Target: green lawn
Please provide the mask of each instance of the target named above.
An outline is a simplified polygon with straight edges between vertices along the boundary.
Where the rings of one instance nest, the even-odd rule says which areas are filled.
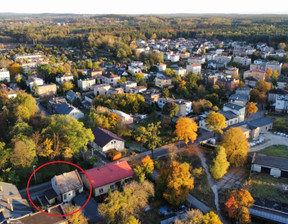
[[[260,151],[260,153],[272,156],[276,156],[286,158],[288,158],[288,146],[282,145],[275,145],[268,147]]]
[[[287,192],[284,191],[281,186],[286,185],[288,184],[288,180],[284,178],[275,178],[269,175],[265,174],[253,174],[250,180],[246,181],[245,185],[249,190],[253,197],[256,197],[262,199],[267,199],[273,201],[284,203],[288,204],[288,196]]]

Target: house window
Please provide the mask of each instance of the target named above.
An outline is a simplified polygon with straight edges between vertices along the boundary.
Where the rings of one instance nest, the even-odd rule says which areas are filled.
[[[114,184],[112,185],[110,185],[110,189],[113,190],[114,190]]]
[[[116,144],[116,141],[114,141],[114,144]]]
[[[64,201],[65,200],[67,199],[67,195],[65,194],[63,194]]]
[[[101,189],[103,188],[99,189],[99,193],[103,193],[103,189]]]

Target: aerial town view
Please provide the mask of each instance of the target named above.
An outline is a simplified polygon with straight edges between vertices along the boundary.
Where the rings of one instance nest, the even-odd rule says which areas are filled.
[[[171,1],[154,1],[110,0],[102,2],[90,0],[76,1],[56,1],[16,0],[12,2],[1,2],[0,7],[0,224],[249,224],[288,224],[288,4],[283,0],[269,2],[244,0],[236,3],[226,0],[198,2],[189,0]]]

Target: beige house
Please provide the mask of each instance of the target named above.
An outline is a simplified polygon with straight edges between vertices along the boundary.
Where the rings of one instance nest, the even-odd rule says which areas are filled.
[[[78,87],[83,91],[93,90],[94,86],[96,83],[96,79],[92,78],[88,78],[83,80],[78,80],[77,83]]]
[[[134,173],[134,172],[130,166],[127,162],[128,161],[116,161],[118,162],[109,163],[101,167],[96,167],[85,171],[89,178],[90,178],[93,190],[93,196],[97,197],[108,193],[109,189],[113,191],[119,187],[120,187],[121,183],[127,181],[133,177]],[[90,190],[90,184],[86,175],[82,175],[82,179],[85,187]]]
[[[117,75],[110,72],[105,73],[103,74],[101,79],[102,81],[102,83],[104,83],[114,86],[116,86],[119,80],[120,80],[120,76]]]
[[[57,89],[56,84],[52,83],[54,84],[47,84],[39,86],[38,87],[38,93],[40,97],[50,96],[57,95]]]
[[[154,81],[156,87],[163,88],[173,88],[172,82],[171,78],[170,78],[166,76],[162,75],[163,76],[157,76]]]
[[[258,80],[263,80],[261,81],[265,80],[266,74],[267,73],[263,70],[257,69],[252,69],[254,70],[249,70],[244,72],[243,77],[243,79],[246,79],[248,77],[252,77]]]
[[[111,87],[109,84],[98,84],[100,85],[95,85],[94,88],[94,94],[95,96],[102,95],[106,95],[106,94]]]

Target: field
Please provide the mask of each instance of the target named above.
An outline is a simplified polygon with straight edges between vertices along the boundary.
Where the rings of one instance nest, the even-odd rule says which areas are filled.
[[[268,147],[260,151],[260,153],[271,156],[276,156],[286,158],[288,158],[288,146],[282,145],[275,145]]]

